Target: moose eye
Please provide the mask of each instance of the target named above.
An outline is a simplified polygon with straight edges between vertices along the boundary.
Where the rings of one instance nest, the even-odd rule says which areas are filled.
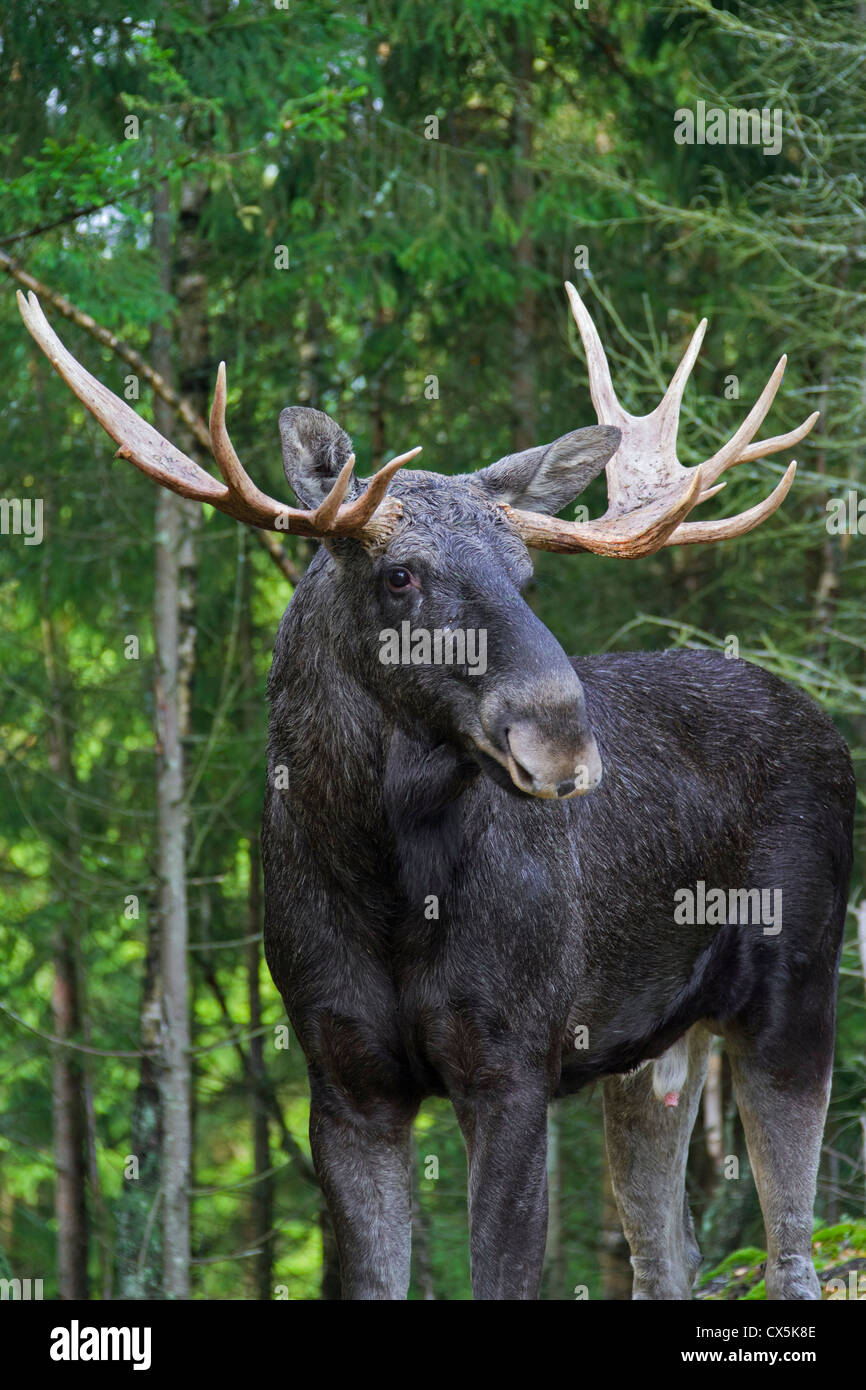
[[[392,567],[386,573],[386,582],[390,590],[395,593],[404,592],[413,586],[413,575],[409,570],[403,567]]]

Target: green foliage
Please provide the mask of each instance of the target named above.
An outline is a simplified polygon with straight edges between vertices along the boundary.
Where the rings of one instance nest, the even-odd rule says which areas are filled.
[[[119,0],[57,7],[10,0],[4,13],[0,62],[0,248],[148,357],[152,325],[170,323],[180,385],[202,413],[217,361],[228,360],[231,431],[250,472],[267,492],[281,495],[275,417],[287,401],[313,404],[338,417],[353,436],[362,471],[418,441],[427,467],[457,473],[593,420],[580,351],[563,307],[562,278],[578,279],[610,344],[619,393],[631,410],[651,409],[702,314],[712,325],[684,405],[680,456],[695,463],[733,432],[784,349],[791,360],[768,434],[792,427],[813,407],[824,415],[798,453],[799,479],[781,514],[755,533],[716,549],[685,548],[623,565],[590,556],[540,556],[530,600],[570,651],[739,643],[741,653],[805,687],[840,724],[862,772],[866,742],[863,536],[827,533],[826,498],[863,489],[864,383],[863,59],[866,53],[855,3],[717,9],[704,0],[651,9],[635,1],[580,10],[539,0],[353,4],[151,0],[131,18]],[[0,308],[0,351],[5,367],[0,495],[44,497],[47,533],[42,547],[0,536],[0,1030],[4,1060],[0,1122],[0,1242],[17,1276],[44,1277],[47,1296],[56,1295],[51,1104],[54,952],[58,930],[75,929],[90,1045],[110,1055],[138,1050],[148,933],[154,919],[153,487],[126,465],[25,339],[9,285]],[[249,1049],[249,859],[262,795],[266,675],[274,630],[291,589],[266,555],[219,514],[206,513],[197,538],[196,663],[187,751],[195,1068],[194,1297],[256,1297],[249,1238],[256,1194],[249,1083],[229,1033]],[[321,1278],[320,1196],[305,1175],[307,1090],[301,1049],[272,1046],[283,1008],[261,966],[265,1063],[293,1149],[270,1116],[273,1282],[294,1299],[318,1297]],[[816,1258],[839,1265],[862,1254],[864,998],[853,911],[843,960],[835,1083],[819,1189]],[[90,1055],[95,1161],[90,1277],[94,1296],[117,1292],[117,1267],[139,1259],[125,1226],[140,1058]],[[416,1267],[412,1297],[468,1298],[464,1147],[449,1107],[425,1105],[417,1130],[417,1188],[430,1272]],[[546,1297],[604,1296],[599,1266],[603,1166],[598,1098],[592,1094],[560,1108],[561,1266],[546,1281]],[[707,1297],[762,1297],[760,1227],[750,1178],[726,1185],[704,1171],[694,1193],[713,1266]],[[750,147],[675,145],[674,110],[701,101],[782,109],[786,140],[775,160]],[[778,479],[777,461],[742,466],[707,515],[748,507]],[[176,265],[172,291],[163,288],[151,241],[154,190],[169,184]],[[63,327],[72,350],[117,393],[132,369],[74,325]],[[190,277],[203,277],[202,348],[193,361],[185,332]],[[50,732],[60,718],[72,768],[58,769]],[[861,817],[851,906],[864,894]],[[726,1088],[729,1151],[743,1146]],[[531,345],[521,350],[515,322],[531,312]],[[153,395],[143,381],[136,407],[152,419]],[[584,498],[596,516],[605,506],[600,482]],[[293,540],[290,554],[303,567],[311,547]],[[575,247],[587,247],[590,270],[575,269]],[[288,247],[289,270],[276,269],[275,249]],[[139,637],[139,657],[124,655],[128,635]]]
[[[853,1296],[859,1299],[866,1297],[866,1226],[863,1221],[847,1221],[828,1227],[819,1227],[814,1231],[812,1245],[814,1262],[822,1288],[822,1296],[832,1301]],[[747,1246],[730,1254],[714,1268],[703,1273],[698,1282],[698,1297],[707,1301],[766,1301],[766,1291],[763,1275],[766,1251]],[[854,1272],[853,1281],[848,1277]]]

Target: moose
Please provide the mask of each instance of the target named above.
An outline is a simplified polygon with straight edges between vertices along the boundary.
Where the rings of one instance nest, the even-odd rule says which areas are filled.
[[[649,416],[632,416],[618,402],[602,342],[576,289],[566,287],[585,351],[597,423],[458,477],[403,469],[419,450],[398,456],[361,484],[347,433],[317,409],[287,407],[279,419],[285,477],[302,506],[291,508],[263,494],[244,471],[225,428],[226,368],[219,368],[209,429],[222,484],[178,450],[82,368],[53,332],[34,297],[18,300],[27,327],[50,361],[131,462],[167,489],[206,502],[242,522],[322,541],[278,628],[269,688],[271,715],[263,832],[267,960],[309,1064],[311,1151],[336,1229],[344,1299],[405,1299],[410,1281],[410,1132],[419,1104],[430,1095],[449,1097],[467,1145],[472,1293],[477,1300],[534,1300],[539,1294],[547,1227],[546,1132],[549,1103],[601,1081],[607,1150],[618,1210],[631,1252],[635,1300],[688,1300],[701,1261],[685,1189],[687,1152],[714,1036],[724,1040],[766,1230],[768,1298],[819,1299],[810,1241],[816,1178],[833,1061],[836,983],[852,854],[853,774],[847,748],[827,717],[802,693],[748,662],[701,650],[568,656],[524,600],[532,549],[634,558],[674,545],[717,542],[752,530],[779,508],[793,481],[794,462],[765,501],[730,519],[686,520],[730,466],[786,450],[810,432],[816,413],[791,432],[753,443],[780,385],[785,357],[733,437],[700,467],[682,467],[676,453],[680,401],[707,327],[701,322],[662,400]],[[407,623],[429,632],[485,631],[486,664],[381,660],[381,634]],[[605,469],[609,504],[602,518],[581,522],[557,517]],[[686,920],[675,905],[698,891],[716,906]],[[750,908],[769,899],[782,907],[769,922]]]

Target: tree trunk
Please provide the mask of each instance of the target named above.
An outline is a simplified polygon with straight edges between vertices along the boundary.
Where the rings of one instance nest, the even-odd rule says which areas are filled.
[[[130,1150],[126,1158],[123,1195],[117,1222],[117,1274],[118,1296],[121,1300],[159,1299],[162,1288],[162,1232],[159,1216],[161,1201],[162,1104],[154,1058],[144,1055],[141,1063],[132,1116]],[[155,913],[148,915],[140,1029],[140,1046],[146,1051],[155,1051],[160,1047],[162,1032],[159,984],[159,923]]]
[[[534,282],[535,250],[531,231],[526,224],[528,208],[534,190],[534,181],[530,162],[533,150],[533,116],[531,107],[534,54],[530,46],[518,45],[514,51],[514,74],[519,87],[512,114],[513,166],[511,181],[512,213],[521,230],[512,256],[518,293],[513,319],[511,393],[513,414],[512,447],[516,452],[536,445],[536,376],[534,354],[534,342],[536,319],[536,294]]]
[[[181,610],[190,607],[183,580],[186,522],[191,506],[170,492],[159,490],[156,519],[156,570],[154,603],[157,812],[158,913],[160,928],[160,966],[162,1051],[159,1087],[162,1113],[163,1279],[165,1296],[170,1299],[188,1299],[190,1255],[189,1192],[191,1174],[190,1049],[188,1006],[188,918],[185,865],[187,814],[184,799],[184,761],[182,740],[189,711],[190,652],[181,650],[186,633]],[[155,197],[153,235],[164,289],[171,289],[171,227],[168,185],[161,185]],[[166,379],[173,381],[169,330],[165,324],[156,324],[152,336],[153,365]],[[156,429],[168,438],[173,434],[174,414],[161,399],[155,403]]]
[[[52,1104],[58,1287],[60,1299],[79,1301],[88,1298],[87,1122],[85,1108],[85,1079],[82,1054],[58,1045],[52,1058]],[[43,652],[50,714],[47,735],[48,761],[64,811],[61,843],[53,842],[51,878],[56,894],[80,861],[80,830],[77,806],[71,794],[76,774],[69,742],[69,712],[57,635],[53,621],[50,576],[51,545],[45,545],[41,587]],[[60,1039],[80,1041],[83,1035],[79,967],[80,912],[74,891],[67,899],[67,909],[54,931],[52,1009],[54,1034]]]
[[[253,1223],[252,1240],[258,1251],[254,1261],[255,1297],[267,1302],[272,1296],[274,1181],[270,1172],[271,1160],[268,1112],[264,1098],[265,1080],[264,1037],[256,1032],[261,1026],[261,1006],[259,976],[261,947],[258,938],[261,928],[261,860],[257,829],[250,838],[248,848],[250,882],[248,900],[248,932],[257,936],[247,947],[247,969],[250,1033],[250,1065],[257,1082],[251,1097],[255,1184],[253,1191]]]
[[[253,1260],[254,1297],[265,1302],[272,1298],[273,1258],[274,1179],[271,1173],[271,1152],[268,1108],[266,1098],[267,1083],[263,1035],[257,1033],[261,1026],[260,966],[262,923],[262,873],[258,814],[249,831],[248,847],[249,883],[247,905],[247,934],[254,938],[246,947],[246,963],[250,1037],[249,1066],[256,1083],[252,1089],[250,1102],[253,1140],[255,1183],[252,1190],[252,1245],[258,1252]],[[250,553],[247,538],[243,535],[241,557],[243,567],[239,653],[245,677],[246,699],[244,726],[249,732],[253,727],[253,671]]]
[[[58,1046],[54,1054],[52,1085],[52,1103],[54,1147],[59,1298],[78,1301],[88,1298],[87,1270],[88,1234],[86,1187],[85,1127],[81,1070],[75,1055]],[[54,1033],[60,1038],[80,1037],[80,1018],[74,952],[67,938],[65,926],[60,925],[55,937],[52,1001]]]

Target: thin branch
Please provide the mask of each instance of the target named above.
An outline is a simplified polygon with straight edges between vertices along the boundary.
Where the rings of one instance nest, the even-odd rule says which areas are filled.
[[[113,195],[100,202],[77,208],[50,222],[40,224],[0,238],[0,247],[8,245],[40,235],[109,207],[129,196],[139,195],[150,186],[144,185],[139,188],[130,189],[125,194]]]
[[[0,247],[38,236],[117,204],[153,192],[154,188],[164,180],[165,174],[161,172],[157,179],[139,183],[120,192],[114,193],[102,201],[74,209],[52,221],[34,226],[0,238]],[[210,157],[215,164],[236,162],[257,153],[265,142],[264,139],[240,151],[220,153],[211,152]],[[190,165],[209,158],[198,152],[173,163],[172,172],[176,174]]]
[[[73,1042],[43,1031],[28,1023],[16,1013],[6,1005],[0,1002],[0,1010],[29,1032],[58,1047],[67,1048],[94,1056],[134,1059],[139,1059],[145,1057],[155,1057],[159,1055],[158,1050],[140,1050],[130,1051],[102,1049]]]

